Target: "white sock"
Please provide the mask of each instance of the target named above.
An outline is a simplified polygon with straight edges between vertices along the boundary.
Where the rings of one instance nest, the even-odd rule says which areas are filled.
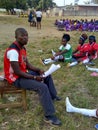
[[[56,56],[55,56],[54,60],[57,61],[60,59],[59,56],[60,55]]]
[[[95,68],[89,67],[86,65],[87,70],[94,71],[94,72],[98,72],[98,68]]]
[[[52,55],[55,56],[56,52],[55,53],[53,49],[50,51],[52,51]]]
[[[83,64],[87,64],[89,61],[89,59],[85,59],[87,60],[83,60]]]
[[[77,61],[70,63],[69,67],[70,66],[71,67],[77,65],[79,63]]]
[[[93,110],[89,109],[79,108],[72,106],[72,104],[70,102],[68,97],[66,97],[66,111],[68,112],[72,112],[79,113],[86,116],[95,117],[97,118],[96,113],[97,109],[91,109]]]
[[[60,56],[56,56],[53,61],[51,58],[49,58],[44,60],[44,64],[47,64],[52,63],[58,61],[59,57]]]
[[[66,102],[65,100],[66,107],[66,111],[69,112],[74,112],[74,108],[71,104],[68,97],[66,97]]]
[[[55,62],[55,61],[50,58],[44,60],[44,64],[47,64]]]

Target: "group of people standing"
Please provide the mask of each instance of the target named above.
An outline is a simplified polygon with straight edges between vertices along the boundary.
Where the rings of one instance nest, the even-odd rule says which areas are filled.
[[[62,37],[61,44],[63,44],[59,47],[59,51],[58,52],[54,52],[52,49],[52,54],[53,56],[49,58],[45,59],[42,59],[42,63],[45,64],[53,63],[54,62],[59,61],[63,61],[68,63],[67,66],[70,67],[77,65],[78,63],[89,64],[93,64],[93,62],[92,61],[98,58],[98,44],[96,42],[96,37],[94,35],[90,35],[89,38],[86,33],[84,33],[80,36],[79,40],[78,44],[80,44],[75,48],[77,49],[73,50],[71,44],[69,44],[70,39],[70,35],[68,34],[64,34]],[[85,43],[85,42],[88,38],[88,43]]]
[[[41,23],[42,17],[42,13],[40,9],[39,9],[35,11],[31,10],[28,16],[28,22],[30,23],[30,27],[31,26],[37,27],[37,29],[41,29]]]

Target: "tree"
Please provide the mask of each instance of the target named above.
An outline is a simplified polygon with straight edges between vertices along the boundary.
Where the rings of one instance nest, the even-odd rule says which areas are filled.
[[[28,5],[30,8],[34,7],[36,9],[41,8],[39,9],[46,10],[49,8],[56,6],[56,4],[52,1],[54,0],[27,0]]]
[[[36,9],[39,8],[43,10],[47,10],[47,9],[52,7],[56,4],[51,0],[0,0],[0,7],[3,8],[4,8],[8,11],[10,11],[14,9],[15,8],[26,10],[28,7],[32,8],[32,7]]]
[[[27,0],[12,0],[14,1],[10,0],[0,0],[0,6],[1,8],[5,8],[6,10],[11,12],[14,8],[22,9],[26,9],[27,7]]]
[[[27,0],[14,0],[16,1],[14,6],[19,9],[27,10],[25,9],[27,9]],[[11,0],[11,1],[12,1],[13,0]]]
[[[14,7],[15,3],[15,1],[12,2],[11,0],[2,0],[4,1],[0,0],[0,7],[4,8],[8,10]],[[13,3],[13,4],[12,5],[12,3]]]
[[[40,0],[39,3],[39,7],[43,9],[41,10],[48,10],[46,9],[50,8],[54,6],[54,2],[51,1],[53,0]]]
[[[39,1],[41,0],[27,0],[28,5],[30,8],[34,7],[35,8],[39,5]]]

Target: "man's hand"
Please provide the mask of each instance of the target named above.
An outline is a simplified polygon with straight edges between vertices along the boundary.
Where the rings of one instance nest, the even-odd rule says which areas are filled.
[[[53,61],[55,57],[53,56],[51,58]]]
[[[44,71],[43,70],[39,70],[39,74],[42,75],[44,74]]]
[[[43,81],[44,79],[44,77],[40,76],[36,76],[36,78],[33,78],[38,81]]]

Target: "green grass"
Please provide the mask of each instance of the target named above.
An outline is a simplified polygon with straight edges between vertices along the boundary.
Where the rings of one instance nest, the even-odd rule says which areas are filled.
[[[38,95],[34,92],[31,92],[27,91],[27,101],[28,107],[27,111],[23,111],[23,109],[21,108],[16,108],[6,109],[0,110],[0,129],[3,130],[94,130],[94,126],[97,122],[98,123],[97,119],[86,117],[82,115],[75,113],[68,113],[66,112],[65,99],[68,95],[69,96],[71,103],[76,106],[81,107],[93,109],[98,107],[98,78],[96,77],[92,77],[90,76],[91,72],[86,70],[85,66],[81,65],[78,65],[72,68],[67,68],[66,63],[62,63],[58,62],[61,66],[61,69],[52,74],[56,88],[58,92],[58,95],[62,97],[62,100],[59,102],[54,102],[54,103],[56,110],[56,115],[60,118],[62,122],[62,126],[60,127],[55,127],[48,124],[44,123],[43,118],[44,117],[43,110],[40,104]],[[51,49],[57,50],[60,45],[61,36],[66,32],[62,32],[58,32],[54,26],[53,25],[55,19],[60,19],[58,18],[53,17],[47,18],[43,17],[43,20],[42,25],[47,34],[47,35],[38,36],[40,32],[34,28],[33,27],[30,31],[29,25],[27,21],[27,18],[18,18],[14,16],[0,16],[0,24],[8,26],[11,24],[16,27],[21,26],[25,26],[29,31],[29,33],[35,33],[37,34],[33,36],[30,35],[30,38],[34,37],[33,38],[27,46],[28,56],[30,62],[36,66],[46,70],[48,69],[50,65],[44,66],[40,63],[39,58],[47,58],[51,56]],[[5,42],[0,43],[0,71],[4,70],[3,69],[3,55],[6,48],[11,42],[12,38],[13,40],[12,34],[14,34],[13,30],[12,28],[12,33],[8,33],[9,38],[6,39],[6,36],[0,37],[1,41],[5,40],[3,41]],[[70,34],[71,38],[70,42],[74,50],[77,45],[79,37],[81,33],[82,32],[74,31],[72,32],[67,32],[68,33]],[[48,35],[48,32],[49,28],[54,28],[55,32],[54,31],[55,35]],[[92,35],[92,34],[96,36],[96,40],[98,41],[98,32],[87,32],[88,35]],[[77,19],[81,19],[81,17],[70,17],[68,18]],[[98,67],[98,59],[94,62],[96,63],[96,67]],[[93,17],[88,17],[89,20]],[[1,34],[3,30],[0,30]],[[40,33],[43,33],[43,29],[41,32]],[[36,36],[37,35],[38,35],[37,39]]]

